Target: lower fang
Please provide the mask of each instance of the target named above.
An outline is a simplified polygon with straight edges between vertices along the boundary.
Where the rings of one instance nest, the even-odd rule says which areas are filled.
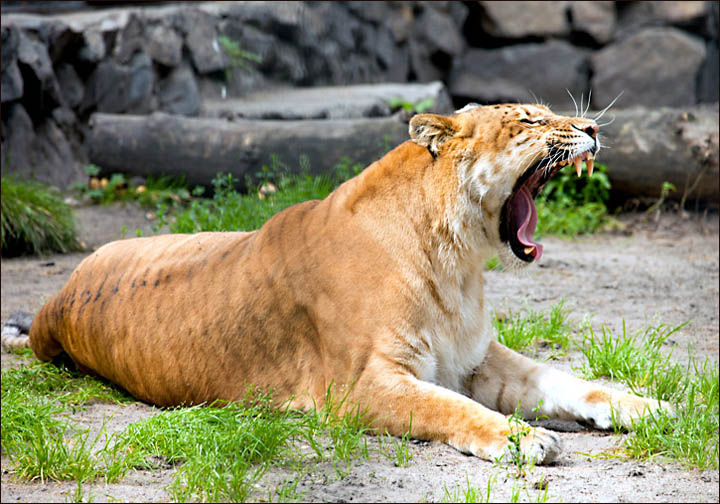
[[[531,255],[531,254],[535,249],[534,245],[529,247],[527,247],[524,249],[524,253],[527,255]]]

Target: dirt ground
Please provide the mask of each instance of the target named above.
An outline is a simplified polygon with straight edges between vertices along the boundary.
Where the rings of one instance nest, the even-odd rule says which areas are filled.
[[[493,271],[486,274],[487,293],[493,308],[505,312],[529,307],[538,311],[563,299],[577,321],[590,314],[596,328],[605,323],[616,334],[624,317],[629,330],[659,323],[674,324],[691,321],[686,327],[672,336],[675,358],[684,362],[689,354],[718,363],[719,305],[719,226],[717,213],[707,216],[663,214],[658,221],[641,222],[638,214],[621,217],[628,230],[569,240],[544,238],[545,249],[540,263],[517,275]],[[509,501],[514,484],[525,487],[519,499],[535,501],[539,492],[533,484],[543,478],[547,481],[549,501],[598,502],[719,502],[718,471],[688,471],[675,463],[662,461],[642,462],[596,456],[612,451],[622,443],[622,436],[584,429],[573,423],[575,432],[562,432],[565,452],[556,465],[534,468],[523,482],[508,477],[508,469],[460,453],[442,443],[412,442],[413,457],[407,468],[395,467],[392,461],[371,449],[370,461],[358,461],[347,477],[338,481],[330,464],[321,466],[301,479],[297,487],[305,501],[367,502],[372,501],[440,501],[446,488],[451,491],[466,488],[467,482],[484,490],[493,477],[492,501]],[[2,322],[16,310],[34,312],[63,285],[76,265],[88,254],[82,253],[38,258],[2,259]],[[109,206],[77,209],[81,239],[91,248],[121,237],[121,226],[126,226],[130,237],[138,227],[149,233],[149,224],[142,211],[134,206]],[[95,501],[169,501],[165,486],[172,480],[173,468],[157,471],[137,471],[113,486],[99,482],[84,487],[84,495]],[[15,482],[8,470],[7,459],[2,457],[2,502],[70,501],[76,488],[75,482]],[[139,403],[123,406],[93,404],[75,414],[75,419],[97,429],[106,417],[110,433],[153,414],[152,407]],[[288,475],[279,469],[266,475],[255,498],[267,500],[267,489],[276,487]],[[583,361],[578,353],[551,364],[569,371]],[[2,352],[2,367],[18,365],[20,358]],[[377,446],[377,439],[370,437],[369,447]]]

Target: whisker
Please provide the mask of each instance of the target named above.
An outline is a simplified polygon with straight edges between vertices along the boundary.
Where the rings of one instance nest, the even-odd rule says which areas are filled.
[[[607,122],[600,124],[598,124],[598,127],[603,127],[613,123],[615,121],[616,117],[617,116],[613,116],[612,119]]]
[[[586,108],[582,115],[583,118],[585,118],[588,111],[589,111],[590,103],[591,103],[592,87],[589,92],[589,94]]]
[[[605,113],[609,108],[613,106],[618,99],[624,94],[624,91],[621,91],[616,97],[616,98],[612,100],[610,104],[603,109],[593,120],[598,121]]]
[[[568,93],[574,104],[575,108],[575,117],[577,117],[578,113],[578,108],[577,103],[570,91],[566,87],[566,92]]]

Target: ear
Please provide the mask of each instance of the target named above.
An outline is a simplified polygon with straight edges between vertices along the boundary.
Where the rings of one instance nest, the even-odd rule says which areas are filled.
[[[419,114],[412,117],[409,123],[409,133],[412,140],[419,145],[428,148],[433,157],[437,155],[440,146],[455,135],[457,131],[457,127],[451,117],[434,114]]]

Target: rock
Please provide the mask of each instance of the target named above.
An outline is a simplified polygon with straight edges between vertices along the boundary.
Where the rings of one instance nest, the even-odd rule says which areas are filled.
[[[158,89],[158,99],[160,109],[169,113],[190,116],[196,115],[200,107],[200,98],[197,85],[192,70],[186,66],[175,68],[165,79],[159,82]]]
[[[194,65],[197,71],[201,74],[209,73],[223,70],[227,67],[228,59],[217,38],[215,25],[216,21],[212,16],[196,8],[189,8],[182,12],[185,22],[189,28],[185,36],[185,41],[191,56]]]
[[[391,115],[390,101],[398,98],[414,104],[430,98],[435,104],[428,110],[440,113],[448,113],[452,111],[452,104],[444,86],[440,81],[427,84],[386,84],[303,88],[254,93],[244,97],[240,100],[209,101],[204,104],[202,114],[207,117],[226,118],[301,120],[316,119],[338,119],[387,116]]]
[[[564,36],[569,34],[570,28],[567,22],[566,12],[568,7],[568,2],[564,1],[543,2],[523,1],[480,1],[485,13],[482,23],[482,28],[491,36],[502,38],[522,38],[532,36]]]
[[[417,39],[413,38],[408,43],[410,59],[410,72],[413,72],[417,81],[422,82],[427,82],[439,80],[443,79],[443,72],[432,63],[431,56],[431,52],[428,46]]]
[[[92,116],[87,139],[90,161],[102,167],[105,172],[129,171],[131,175],[184,175],[188,184],[209,185],[218,172],[231,173],[241,181],[257,172],[258,166],[269,163],[274,154],[292,170],[299,170],[299,156],[306,155],[312,173],[330,173],[343,158],[348,157],[364,166],[384,155],[385,145],[395,145],[408,139],[408,125],[395,117],[304,121],[270,121],[238,120],[231,122],[221,119],[191,118],[155,113],[149,116],[137,116],[98,114]]]
[[[431,51],[442,51],[447,54],[453,56],[457,56],[461,54],[464,48],[464,42],[460,35],[461,31],[458,28],[450,15],[439,11],[433,8],[429,8],[424,10],[416,22],[414,32],[415,36],[424,40],[428,43]]]
[[[41,112],[42,107],[51,107],[62,103],[62,98],[46,46],[41,42],[21,31],[19,37],[17,52],[18,63],[27,67],[30,71],[26,73],[23,79],[24,96],[33,106],[29,113],[34,117]]]
[[[681,199],[687,189],[689,202],[696,198],[716,204],[720,201],[718,189],[720,182],[720,171],[718,159],[718,103],[713,105],[676,108],[656,107],[636,107],[607,112],[616,119],[610,124],[602,128],[603,136],[609,139],[613,149],[601,149],[597,161],[607,165],[613,190],[628,194],[659,198],[662,183],[666,181],[676,185],[677,191],[670,193],[670,198]]]
[[[107,112],[127,112],[146,113],[152,110],[152,92],[155,78],[151,58],[145,53],[137,53],[131,60],[129,65],[121,65],[112,60],[106,60],[99,64],[92,76],[90,77],[81,109],[86,111],[94,105],[98,111]]]
[[[74,68],[71,64],[65,62],[58,65],[56,71],[56,75],[61,92],[64,98],[65,104],[73,108],[78,106],[82,101],[84,94],[84,86],[82,82]]]
[[[720,81],[719,83],[720,71],[719,63],[720,57],[718,49],[719,44],[718,39],[718,25],[720,22],[720,6],[717,2],[713,2],[710,7],[707,22],[707,31],[710,35],[710,39],[707,43],[706,47],[707,55],[698,78],[698,101],[711,103],[719,100]]]
[[[81,156],[73,152],[70,144],[54,120],[46,118],[34,129],[30,117],[20,103],[15,102],[9,105],[7,119],[3,118],[3,144],[2,148],[3,168],[7,173],[16,174],[23,178],[30,178],[64,188],[85,178],[81,165]]]
[[[390,9],[386,2],[368,1],[355,1],[344,3],[345,7],[356,16],[362,19],[378,25],[383,25],[390,16]]]
[[[146,43],[144,33],[144,23],[142,19],[134,13],[130,13],[126,24],[118,33],[114,51],[114,56],[116,60],[123,64],[127,64],[136,52],[141,50]]]
[[[10,102],[23,96],[23,80],[19,69],[17,65],[17,48],[19,44],[19,36],[18,29],[12,26],[2,26],[1,38],[0,75],[0,83],[2,92],[0,94],[2,103]]]
[[[399,6],[400,12],[390,19],[390,26],[395,42],[400,43],[407,41],[412,31],[412,27],[415,17],[411,6],[407,4],[402,4]]]
[[[23,93],[23,80],[15,59],[10,62],[2,64],[0,83],[2,91],[0,95],[2,104],[4,103],[12,101],[22,97]]]
[[[604,108],[622,91],[622,106],[642,105],[651,106],[674,106],[691,105],[696,103],[695,91],[697,74],[706,54],[705,47],[699,40],[673,28],[647,28],[624,40],[606,47],[592,55],[591,62],[594,73],[592,80],[593,96],[593,103],[596,108]]]
[[[166,66],[173,67],[178,66],[182,60],[182,49],[183,43],[182,38],[170,27],[159,23],[154,25],[146,26],[145,30],[146,50],[153,60]]]
[[[535,102],[536,99],[554,106],[566,106],[570,101],[566,88],[576,97],[587,90],[586,63],[586,51],[578,49],[563,41],[551,41],[544,44],[522,44],[492,50],[478,49],[471,49],[458,61],[449,78],[449,87],[452,95],[485,103],[505,101]],[[562,71],[549,72],[547,68],[557,68],[562,61]]]
[[[619,10],[619,27],[624,31],[632,28],[636,29],[642,26],[652,26],[672,24],[684,26],[692,25],[700,22],[705,15],[707,6],[713,2],[695,1],[669,2],[662,1],[644,1],[640,2],[622,2],[618,4]]]
[[[97,29],[89,29],[83,32],[83,44],[78,53],[78,57],[81,61],[93,64],[102,61],[106,54],[106,45],[102,33]]]
[[[410,68],[409,61],[410,60],[409,53],[409,48],[407,44],[405,44],[398,47],[394,54],[394,57],[386,73],[386,80],[389,82],[407,82],[409,78],[409,72]]]
[[[615,4],[611,1],[573,1],[571,4],[572,26],[573,31],[579,32],[587,35],[593,39],[597,44],[605,44],[611,40],[616,21]]]

